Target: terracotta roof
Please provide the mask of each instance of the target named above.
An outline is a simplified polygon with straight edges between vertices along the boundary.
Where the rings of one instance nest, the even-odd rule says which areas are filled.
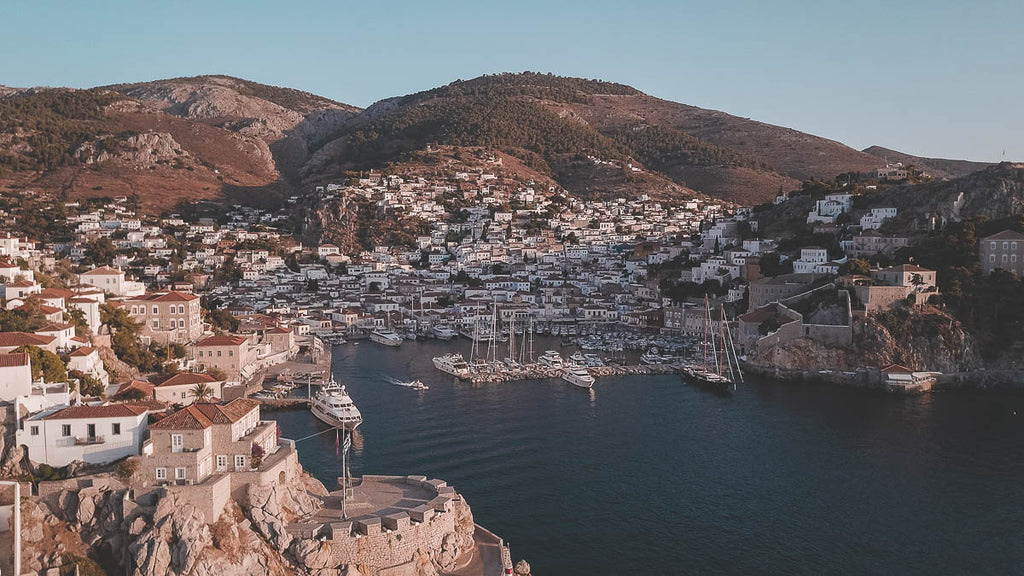
[[[92,347],[86,346],[82,346],[77,349],[69,354],[68,357],[84,357],[89,355],[93,353],[96,349]]]
[[[101,406],[85,405],[71,406],[49,415],[45,416],[43,420],[88,418],[100,418],[121,417],[140,416],[148,411],[147,407],[130,404],[106,404]]]
[[[252,410],[260,405],[259,401],[247,398],[238,398],[226,404],[192,404],[215,424],[224,424],[236,422],[251,412]]]
[[[99,275],[104,275],[123,274],[123,272],[117,269],[111,267],[103,266],[83,273],[80,275],[84,276]]]
[[[70,328],[74,328],[74,324],[70,323],[51,323],[47,325],[37,330],[36,329],[36,334],[47,332],[57,332],[69,329]]]
[[[135,380],[129,381],[131,382],[121,384],[114,396],[119,396],[131,390],[140,390],[147,396],[151,396],[154,388],[153,384],[145,381]]]
[[[248,340],[246,337],[240,336],[220,335],[222,336],[213,336],[200,341],[195,345],[200,346],[238,346]]]
[[[982,239],[983,241],[988,240],[1024,240],[1024,234],[1021,234],[1012,230],[1004,230],[997,233]]]
[[[890,364],[881,370],[881,372],[886,373],[901,373],[910,374],[914,371],[902,365],[896,364]]]
[[[67,299],[73,296],[73,292],[69,290],[60,289],[54,288],[47,288],[42,290],[39,294],[40,298],[63,298]]]
[[[13,346],[17,347],[30,345],[39,346],[44,346],[53,342],[56,337],[39,335],[23,332],[0,332],[0,347],[8,347]]]
[[[207,428],[212,426],[212,422],[193,404],[177,411],[158,421],[150,426],[151,429],[183,430],[188,429],[194,430]]]
[[[201,383],[219,382],[215,377],[205,373],[179,373],[171,377],[156,385],[157,387],[187,385],[193,385]]]
[[[20,288],[31,287],[35,286],[35,283],[30,281],[25,280],[21,280],[6,284],[6,286],[13,288]]]
[[[141,296],[132,298],[127,301],[132,302],[137,302],[141,301],[150,302],[185,302],[199,299],[199,297],[197,296],[176,291],[171,291],[171,292],[160,294],[148,294]]]
[[[6,354],[0,354],[0,368],[5,367],[17,367],[29,365],[30,361],[27,353],[10,353]]]

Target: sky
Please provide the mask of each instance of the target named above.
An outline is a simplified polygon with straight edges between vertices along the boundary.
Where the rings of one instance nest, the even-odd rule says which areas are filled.
[[[991,161],[1024,159],[1024,1],[814,0],[620,1],[590,0],[446,1],[404,0],[351,2],[340,0],[163,2],[0,0],[0,85],[24,87],[35,85],[81,87],[206,74],[226,74],[264,83],[300,89],[361,107],[383,98],[411,93],[483,74],[527,70],[621,82],[658,97],[793,128],[842,142],[859,149],[875,144],[921,156]]]

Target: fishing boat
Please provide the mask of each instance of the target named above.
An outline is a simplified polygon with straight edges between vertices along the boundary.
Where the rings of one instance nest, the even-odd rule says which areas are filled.
[[[435,368],[443,372],[459,378],[464,378],[469,376],[470,369],[468,364],[460,353],[449,353],[442,356],[434,357],[432,360]]]
[[[355,430],[362,422],[361,414],[344,387],[336,382],[332,375],[330,380],[319,388],[316,393],[310,397],[310,409],[314,416],[325,423],[336,428],[343,428],[347,430]]]
[[[743,378],[724,307],[720,309],[718,325],[714,327],[708,296],[705,300],[706,311],[703,348],[704,356],[702,366],[691,366],[683,372],[682,378],[689,384],[723,394],[731,394],[735,389],[737,380],[741,382]]]
[[[585,367],[579,366],[568,368],[562,375],[562,379],[578,387],[585,388],[592,388],[595,381],[595,379],[588,371]]]
[[[403,340],[402,336],[389,329],[377,329],[370,333],[370,340],[379,344],[387,346],[396,347],[400,346]]]

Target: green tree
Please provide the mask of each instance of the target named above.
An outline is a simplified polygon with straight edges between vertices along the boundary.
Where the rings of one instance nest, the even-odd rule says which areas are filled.
[[[23,346],[14,350],[14,352],[28,353],[30,359],[32,376],[35,381],[41,379],[47,382],[55,383],[67,381],[68,376],[65,363],[59,356],[47,350],[44,350],[36,346]]]
[[[111,265],[117,254],[117,249],[111,240],[105,236],[88,241],[86,244],[85,256],[94,264],[99,265]]]
[[[871,271],[871,265],[867,260],[860,258],[852,258],[840,267],[840,274],[869,275]]]
[[[197,384],[190,389],[189,394],[194,400],[196,402],[204,403],[213,398],[214,390],[209,384],[203,382]]]

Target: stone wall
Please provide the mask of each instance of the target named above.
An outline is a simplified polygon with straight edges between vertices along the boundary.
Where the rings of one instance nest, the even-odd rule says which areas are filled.
[[[474,526],[468,504],[450,487],[440,480],[428,480],[422,476],[393,477],[389,476],[364,476],[363,480],[401,480],[427,489],[436,496],[429,503],[405,512],[351,521],[335,522],[314,527],[292,543],[292,553],[311,570],[356,564],[364,573],[392,576],[415,576],[424,573],[423,568],[431,564],[443,570],[450,570],[455,567],[455,561],[472,547]]]

